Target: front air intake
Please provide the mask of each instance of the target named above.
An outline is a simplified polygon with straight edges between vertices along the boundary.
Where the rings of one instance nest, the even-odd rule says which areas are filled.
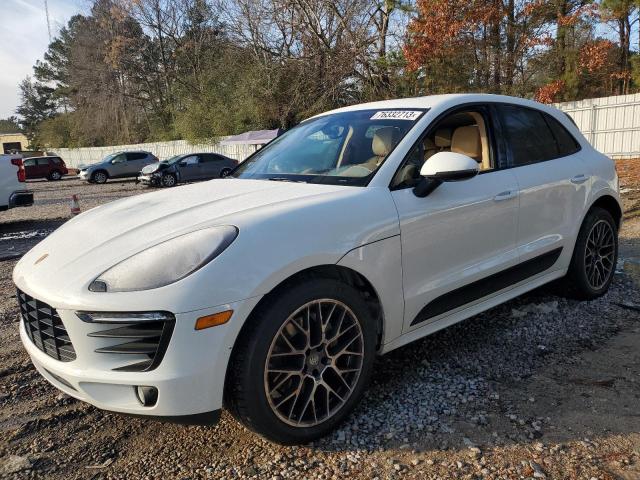
[[[78,317],[83,321],[106,327],[87,334],[90,338],[103,339],[101,347],[95,349],[96,353],[114,355],[126,364],[112,369],[115,371],[141,372],[153,370],[160,364],[168,346],[174,328],[175,318],[171,313],[161,312],[111,313],[107,312],[77,312]]]

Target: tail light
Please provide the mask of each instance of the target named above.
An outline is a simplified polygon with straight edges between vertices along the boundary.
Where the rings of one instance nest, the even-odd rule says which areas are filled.
[[[26,178],[26,174],[23,163],[22,159],[16,158],[11,159],[11,164],[18,166],[18,168],[17,177],[19,182],[25,182]]]

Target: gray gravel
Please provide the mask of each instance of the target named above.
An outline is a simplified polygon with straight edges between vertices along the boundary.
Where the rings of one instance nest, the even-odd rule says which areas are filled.
[[[636,412],[640,395],[640,319],[637,311],[619,304],[640,304],[636,263],[633,259],[622,263],[609,294],[594,301],[580,303],[560,297],[552,287],[541,289],[384,356],[377,361],[373,381],[357,410],[335,433],[313,445],[285,448],[265,441],[248,432],[225,413],[215,428],[178,426],[140,420],[103,412],[59,393],[37,374],[20,346],[17,334],[17,312],[10,276],[15,261],[0,261],[0,440],[0,474],[8,477],[79,478],[381,478],[640,478],[640,418]],[[122,193],[133,194],[145,191],[131,183],[113,183],[104,187],[79,185],[72,179],[55,192],[46,183],[41,186],[43,201],[31,210],[12,211],[9,219],[0,216],[1,235],[53,228],[67,217],[67,194],[80,189],[81,206],[106,201]],[[640,254],[632,245],[625,255]]]

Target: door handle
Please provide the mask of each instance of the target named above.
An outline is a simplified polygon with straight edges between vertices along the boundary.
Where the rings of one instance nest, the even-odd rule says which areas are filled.
[[[498,194],[494,197],[494,201],[503,201],[511,199],[517,197],[518,193],[517,191],[508,190]]]
[[[570,181],[575,184],[581,184],[587,181],[589,177],[583,174],[582,174],[572,177]]]

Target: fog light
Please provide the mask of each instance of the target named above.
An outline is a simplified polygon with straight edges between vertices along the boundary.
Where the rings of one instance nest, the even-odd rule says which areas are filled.
[[[158,396],[158,391],[156,387],[148,386],[136,386],[136,394],[138,399],[143,406],[148,407],[154,406],[156,404]]]

